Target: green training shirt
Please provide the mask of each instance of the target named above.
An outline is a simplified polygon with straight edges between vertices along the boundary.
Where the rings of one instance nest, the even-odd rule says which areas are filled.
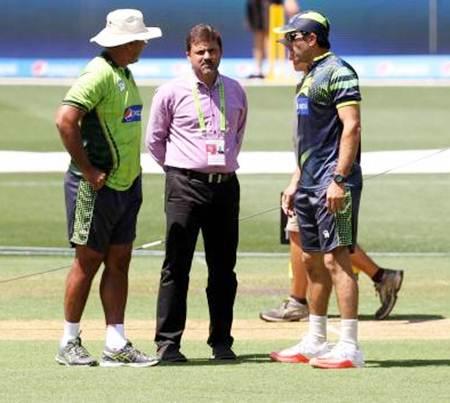
[[[130,70],[116,65],[109,57],[107,52],[89,62],[80,76],[65,96],[63,104],[74,106],[86,112],[81,123],[81,132],[84,148],[92,165],[108,174],[106,185],[113,189],[121,191],[129,188],[140,173],[140,154],[142,101]],[[72,160],[69,170],[75,174],[80,175],[82,174]]]

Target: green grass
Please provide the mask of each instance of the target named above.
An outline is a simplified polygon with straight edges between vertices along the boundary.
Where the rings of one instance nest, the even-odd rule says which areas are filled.
[[[227,402],[238,399],[243,402],[351,402],[400,402],[447,401],[450,394],[450,340],[436,341],[430,332],[430,340],[362,341],[367,367],[360,371],[317,371],[306,366],[274,364],[268,361],[268,352],[291,344],[297,340],[236,340],[235,350],[242,357],[238,364],[214,365],[207,360],[210,352],[205,343],[187,340],[182,349],[191,359],[190,365],[162,366],[144,370],[122,369],[70,369],[59,367],[53,361],[56,341],[0,341],[1,400],[18,402],[41,401],[104,401]],[[360,214],[359,241],[369,252],[450,252],[450,174],[437,175],[390,175],[366,179]],[[279,195],[289,180],[288,175],[241,175],[241,218],[257,215],[241,222],[240,251],[285,252],[285,257],[242,257],[238,259],[237,270],[240,285],[235,307],[235,319],[256,319],[259,311],[277,305],[288,293],[287,264],[287,247],[279,244]],[[379,88],[363,87],[363,147],[365,151],[448,147],[447,114],[449,88]],[[0,179],[0,245],[33,246],[66,246],[66,234],[62,174],[1,174]],[[0,320],[61,320],[64,283],[71,257],[0,256]],[[0,118],[4,123],[0,140],[0,150],[61,151],[62,147],[53,124],[54,112],[66,90],[62,87],[40,87],[2,86],[0,93]],[[390,318],[414,322],[447,317],[450,304],[449,256],[378,256],[374,258],[380,266],[405,269],[405,279],[396,307]],[[291,149],[293,89],[288,87],[248,87],[250,111],[244,150],[286,151]],[[135,257],[132,261],[127,319],[153,320],[162,257]],[[164,236],[163,177],[159,175],[144,175],[144,202],[139,218],[136,245],[160,239]],[[208,316],[205,292],[206,267],[200,256],[194,259],[188,303],[189,319],[206,320]],[[371,319],[379,304],[370,281],[360,274],[360,320]],[[83,319],[103,319],[96,278]],[[141,91],[145,102],[144,127],[153,88],[145,86]],[[5,283],[5,279],[59,268],[54,272]],[[153,352],[152,333],[144,340],[133,340],[145,350]],[[97,354],[102,349],[102,341],[86,341],[87,346]],[[330,304],[330,315],[338,312],[334,296]]]
[[[54,342],[0,342],[2,375],[0,382],[2,401],[21,402],[39,401],[66,402],[120,401],[137,402],[229,402],[236,399],[242,402],[357,402],[447,402],[450,391],[448,380],[450,373],[448,355],[450,341],[424,343],[420,342],[365,343],[364,348],[368,361],[366,369],[355,371],[317,371],[307,366],[270,363],[266,353],[281,343],[274,342],[236,342],[236,351],[245,356],[239,364],[216,365],[203,358],[199,358],[186,365],[170,366],[159,366],[148,369],[121,368],[117,369],[91,368],[76,369],[59,367],[52,360],[55,350]],[[202,343],[186,342],[186,351],[192,357],[205,357],[209,352]],[[101,351],[101,343],[89,343],[93,350]]]
[[[436,175],[390,175],[373,178],[367,178],[361,205],[359,233],[359,241],[368,251],[450,252],[450,246],[450,186],[450,174]],[[21,246],[67,246],[63,188],[63,174],[2,174],[0,178],[0,204],[2,208],[0,219],[0,245]],[[241,221],[240,242],[239,250],[244,251],[287,251],[286,246],[279,244],[279,195],[289,180],[288,175],[241,175],[241,218],[258,215]],[[144,202],[139,216],[137,245],[164,238],[163,189],[163,175],[145,175],[143,183],[144,189]]]
[[[409,149],[442,148],[448,146],[447,117],[447,105],[450,94],[450,88],[418,87],[362,87],[363,151]],[[0,121],[9,123],[3,125],[0,140],[0,150],[61,151],[62,147],[53,122],[56,109],[68,87],[22,86],[2,86],[0,93]],[[258,150],[271,151],[291,150],[294,114],[293,98],[294,87],[248,87],[249,112],[248,127],[243,150],[250,151]],[[146,127],[149,105],[154,92],[154,87],[142,87],[141,92],[144,103],[143,126]]]
[[[367,365],[363,370],[339,371],[319,371],[306,366],[273,363],[268,360],[268,352],[293,344],[297,340],[236,340],[234,347],[241,361],[231,364],[216,364],[208,361],[210,351],[205,342],[187,340],[183,342],[183,350],[190,360],[187,365],[161,366],[145,369],[68,368],[57,366],[53,359],[57,346],[57,341],[0,341],[0,380],[1,400],[6,402],[53,401],[81,402],[86,401],[223,402],[235,399],[244,402],[296,402],[300,401],[325,402],[400,402],[447,401],[450,390],[448,379],[450,375],[450,340],[434,340],[431,332],[429,340],[361,341]],[[448,257],[399,257],[376,258],[382,266],[405,268],[405,281],[396,307],[391,318],[414,322],[447,317],[450,304],[450,282],[448,272]],[[65,270],[18,281],[0,284],[0,320],[62,319],[62,305]],[[240,258],[238,262],[239,287],[235,310],[235,319],[256,319],[260,310],[278,303],[287,293],[287,258]],[[155,257],[135,257],[132,262],[127,319],[155,319],[155,301],[161,258]],[[70,258],[54,257],[0,257],[0,281],[16,276],[62,266],[70,262]],[[193,319],[207,319],[207,306],[204,291],[206,270],[200,259],[196,259],[193,267],[189,295],[188,318]],[[361,320],[371,319],[378,304],[371,284],[362,274],[359,281],[361,290]],[[97,278],[86,310],[85,319],[101,319],[102,315],[97,293]],[[154,352],[153,335],[149,333],[148,338],[133,341],[146,352]],[[91,341],[88,334],[84,344],[97,356],[103,347],[103,341]],[[337,314],[333,297],[330,314]],[[389,320],[382,324],[390,327]]]
[[[0,310],[0,320],[60,319],[62,313],[61,309],[65,277],[71,262],[71,257],[38,257],[0,256],[0,306],[9,308]],[[381,267],[403,268],[406,272],[404,283],[399,302],[391,318],[398,319],[408,319],[432,317],[447,317],[450,304],[450,277],[448,273],[449,256],[439,257],[426,256],[422,257],[378,257],[374,258]],[[288,257],[239,257],[236,269],[240,285],[235,317],[239,319],[254,319],[263,307],[269,308],[280,303],[281,299],[287,295],[289,283],[287,273]],[[154,318],[162,257],[142,257],[133,258],[130,273],[130,297],[127,310],[129,318],[140,319]],[[206,278],[206,267],[203,259],[199,257],[194,259],[191,276],[189,306],[189,317],[193,319],[207,319],[208,315],[205,296]],[[371,319],[379,304],[374,291],[372,283],[364,274],[360,274],[360,313],[363,319]],[[85,319],[101,319],[102,315],[98,292],[99,275],[97,277],[85,313]],[[56,268],[64,268],[54,272],[7,283],[1,281],[29,274],[44,272]],[[329,313],[338,314],[333,297]]]

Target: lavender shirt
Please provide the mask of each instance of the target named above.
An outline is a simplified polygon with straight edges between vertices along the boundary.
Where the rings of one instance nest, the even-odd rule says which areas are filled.
[[[151,155],[159,165],[190,169],[207,173],[219,172],[224,173],[233,172],[239,167],[237,159],[242,143],[247,117],[247,99],[244,91],[238,82],[225,76],[219,75],[211,90],[193,74],[191,78],[177,78],[161,86],[157,89],[152,102],[146,135],[145,144]],[[225,166],[207,166],[206,139],[225,139]],[[226,130],[225,135],[220,130],[220,106],[219,79],[223,80],[225,97],[226,123]],[[193,84],[197,86],[199,94],[200,105],[204,115],[206,126],[206,132],[201,131],[194,99],[192,93]]]

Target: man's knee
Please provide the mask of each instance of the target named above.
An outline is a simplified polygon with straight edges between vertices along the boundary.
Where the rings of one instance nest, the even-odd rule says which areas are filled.
[[[119,271],[127,274],[131,259],[132,251],[132,244],[125,244],[123,245],[111,245],[108,250],[105,260],[105,269],[113,271]]]
[[[351,263],[349,251],[347,247],[339,247],[329,252],[324,254],[324,265],[331,275],[333,275],[342,271],[348,271],[348,269],[351,269]]]
[[[321,268],[321,265],[319,261],[319,257],[316,254],[304,251],[303,250],[302,256],[302,260],[303,262],[307,272],[310,277],[316,276],[319,272]]]
[[[86,277],[90,277],[94,276],[100,266],[102,262],[104,257],[103,253],[97,251],[89,247],[85,246],[78,245],[76,246],[75,257],[72,269],[82,272]]]

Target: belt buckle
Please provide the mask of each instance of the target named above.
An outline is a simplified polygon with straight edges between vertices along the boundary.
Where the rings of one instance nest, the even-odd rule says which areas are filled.
[[[225,177],[225,174],[217,173],[209,173],[208,176],[208,183],[219,184],[222,182]]]

